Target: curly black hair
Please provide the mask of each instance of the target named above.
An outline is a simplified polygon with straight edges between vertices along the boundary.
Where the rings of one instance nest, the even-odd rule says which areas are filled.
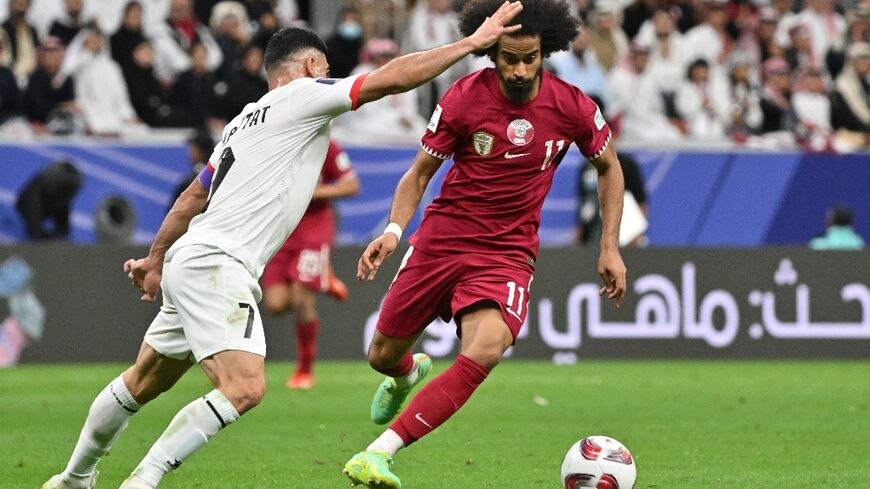
[[[570,13],[566,0],[519,0],[523,6],[523,11],[513,19],[510,25],[522,24],[522,28],[512,35],[522,36],[527,35],[533,36],[539,34],[541,38],[541,50],[544,58],[555,52],[567,49],[569,45],[577,36],[581,21]],[[460,15],[459,28],[463,35],[468,36],[475,32],[487,17],[491,16],[504,2],[504,0],[471,0],[466,3]],[[490,49],[473,53],[479,55],[490,54]]]

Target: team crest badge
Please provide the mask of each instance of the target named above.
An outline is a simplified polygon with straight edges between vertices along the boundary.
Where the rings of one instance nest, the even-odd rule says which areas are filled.
[[[487,156],[491,153],[494,141],[494,136],[482,131],[478,131],[473,134],[472,139],[473,147],[477,154],[481,156]]]
[[[509,125],[507,129],[507,135],[509,140],[514,144],[518,146],[523,146],[531,142],[534,136],[534,128],[530,122],[524,119],[514,119]]]

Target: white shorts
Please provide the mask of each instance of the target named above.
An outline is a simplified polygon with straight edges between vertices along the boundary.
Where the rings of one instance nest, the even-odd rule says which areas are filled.
[[[259,284],[241,262],[217,248],[204,245],[189,245],[174,251],[164,264],[161,284],[163,301],[160,311],[146,332],[144,340],[161,355],[176,359],[186,359],[191,358],[197,362],[222,351],[239,350],[265,356],[266,349],[263,325],[257,306],[262,294]]]

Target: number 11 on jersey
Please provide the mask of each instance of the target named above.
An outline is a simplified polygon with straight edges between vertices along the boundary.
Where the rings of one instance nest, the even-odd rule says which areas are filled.
[[[542,165],[541,170],[542,171],[549,167],[555,157],[564,149],[565,141],[561,140],[556,141],[556,146],[557,148],[554,155],[553,150],[554,140],[549,140],[545,142],[546,150],[546,154],[545,159]]]
[[[517,285],[515,281],[511,281],[506,284],[508,288],[508,296],[506,301],[507,311],[522,321],[522,314],[525,301],[525,288]],[[514,304],[514,299],[518,296],[516,312],[513,310]]]

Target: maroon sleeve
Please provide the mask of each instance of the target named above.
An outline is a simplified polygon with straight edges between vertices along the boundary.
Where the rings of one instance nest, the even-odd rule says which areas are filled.
[[[444,95],[434,111],[421,142],[421,146],[429,155],[446,161],[451,157],[458,142],[462,139],[461,106],[461,91],[457,84],[453,84]]]
[[[336,182],[346,175],[354,171],[350,163],[350,159],[341,147],[331,139],[321,174],[323,182],[328,184]]]
[[[575,139],[575,143],[583,154],[590,159],[595,159],[603,154],[611,138],[611,131],[600,109],[595,102],[580,91],[578,97],[579,108],[578,113],[578,131]]]

